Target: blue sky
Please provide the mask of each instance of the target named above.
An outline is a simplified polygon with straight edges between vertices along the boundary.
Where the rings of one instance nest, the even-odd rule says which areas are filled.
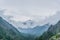
[[[41,21],[43,20],[47,17],[49,17],[55,14],[57,12],[55,11],[60,11],[60,0],[0,0],[0,8],[1,10],[5,10],[3,14],[0,13],[2,15],[7,16],[5,17],[9,16],[7,17],[11,16],[13,17],[9,17],[11,18],[8,20],[20,21],[24,21],[28,20],[32,19],[30,20]]]

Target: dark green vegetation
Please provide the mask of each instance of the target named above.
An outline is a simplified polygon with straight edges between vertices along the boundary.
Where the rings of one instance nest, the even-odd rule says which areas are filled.
[[[21,35],[23,34],[21,33],[14,27],[6,21],[0,17],[0,40],[29,40],[33,39],[31,40],[35,39],[33,37],[29,35],[25,36]]]
[[[49,29],[44,33],[43,32],[43,36],[42,34],[41,36],[36,38],[36,40],[50,40],[51,37],[59,33],[60,33],[60,20],[57,24],[53,25],[51,25]],[[59,34],[59,36],[60,36],[60,35]]]
[[[23,37],[19,31],[18,32],[16,28],[15,28],[10,24],[4,20],[0,17],[0,40],[23,40],[24,37]]]
[[[60,33],[59,33],[55,35],[50,38],[49,40],[60,40]]]

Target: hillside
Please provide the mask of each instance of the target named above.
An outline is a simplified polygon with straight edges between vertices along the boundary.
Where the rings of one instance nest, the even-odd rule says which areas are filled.
[[[42,34],[44,35],[40,35],[42,36],[36,38],[36,40],[48,40],[53,36],[59,33],[60,33],[60,20],[57,24],[53,25],[50,26],[50,27],[47,31]]]
[[[32,40],[30,39],[34,40],[31,38],[34,38],[28,35],[29,37],[24,36],[23,34],[18,31],[15,27],[10,24],[2,18],[0,16],[0,40]]]
[[[59,33],[55,35],[50,38],[49,40],[60,40],[60,33]]]

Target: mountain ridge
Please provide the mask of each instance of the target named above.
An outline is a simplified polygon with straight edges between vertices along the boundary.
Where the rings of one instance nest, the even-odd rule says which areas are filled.
[[[28,37],[25,36],[20,32],[12,25],[10,24],[5,20],[1,17],[0,18],[0,40],[32,40],[30,39],[34,40],[35,39],[31,36],[27,35]]]

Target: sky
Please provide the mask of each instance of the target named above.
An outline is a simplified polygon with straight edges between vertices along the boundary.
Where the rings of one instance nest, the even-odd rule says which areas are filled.
[[[17,22],[20,21],[25,22],[23,21],[31,20],[40,21],[40,22],[47,18],[48,17],[52,16],[57,13],[56,12],[56,11],[60,11],[60,0],[0,0],[0,11],[2,11],[2,13],[0,13],[1,16],[7,17],[7,19],[12,20]]]

